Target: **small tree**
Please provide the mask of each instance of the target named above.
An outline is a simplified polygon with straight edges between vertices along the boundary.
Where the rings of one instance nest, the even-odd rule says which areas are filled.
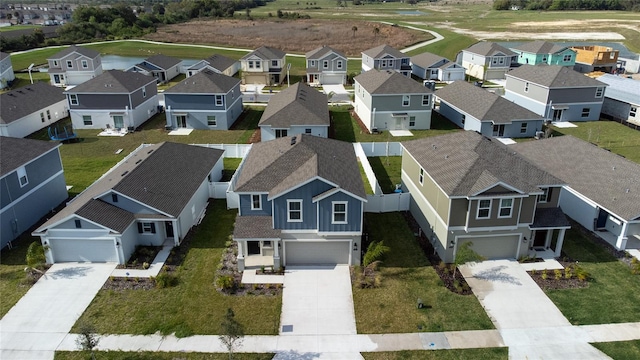
[[[389,250],[390,252],[390,247],[384,245],[383,241],[374,241],[369,245],[365,254],[363,258],[363,265],[365,268],[375,262],[380,260]]]
[[[467,242],[462,245],[458,247],[454,261],[455,267],[453,277],[455,278],[458,266],[462,265],[468,262],[477,261],[481,261],[486,260],[485,258],[472,249],[473,242]]]
[[[242,343],[244,335],[244,326],[235,319],[235,315],[232,309],[228,308],[227,312],[221,324],[222,335],[219,336],[220,341],[224,344],[228,351],[230,360],[233,358],[233,352],[235,348],[240,346]]]
[[[99,342],[99,337],[96,333],[94,326],[86,321],[82,321],[79,325],[79,335],[76,339],[76,344],[80,350],[87,351],[91,351],[91,359],[95,360],[95,355],[94,350],[97,346]]]
[[[38,272],[42,272],[41,270],[46,262],[45,252],[45,248],[38,242],[34,240],[29,246],[27,250],[26,257],[27,268],[24,270],[29,270]]]
[[[374,38],[377,38],[378,34],[379,36],[380,31],[379,27],[375,26],[377,27],[374,27],[373,31],[374,35]]]
[[[358,29],[357,26],[353,25],[351,29],[353,33],[353,37],[355,37],[355,35]]]

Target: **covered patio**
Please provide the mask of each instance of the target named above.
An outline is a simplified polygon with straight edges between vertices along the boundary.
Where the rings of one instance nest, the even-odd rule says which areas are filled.
[[[255,269],[263,267],[273,267],[273,270],[278,270],[281,265],[280,254],[281,246],[281,231],[272,228],[272,216],[237,216],[233,234],[233,240],[237,242],[238,248],[237,262],[238,271],[243,271],[246,269]]]
[[[552,208],[538,208],[535,213],[534,222],[529,227],[532,232],[530,247],[536,253],[536,257],[540,257],[544,258],[548,253],[549,250],[553,251],[554,257],[560,257],[565,234],[567,229],[571,227],[569,222],[565,215],[560,208],[554,207]],[[555,241],[555,247],[551,247]],[[556,236],[554,242],[554,233]]]

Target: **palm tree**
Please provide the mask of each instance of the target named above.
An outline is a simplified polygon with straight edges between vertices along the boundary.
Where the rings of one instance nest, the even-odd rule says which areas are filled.
[[[353,37],[355,37],[355,35],[358,29],[357,26],[353,25],[355,26],[352,26],[352,29],[351,29],[353,33]]]
[[[378,34],[379,36],[380,31],[379,27],[374,27],[373,31],[374,35],[374,38],[377,38]]]

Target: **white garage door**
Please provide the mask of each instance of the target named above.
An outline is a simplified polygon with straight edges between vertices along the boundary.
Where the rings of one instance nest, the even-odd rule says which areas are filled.
[[[350,250],[348,241],[325,241],[323,242],[285,242],[286,260],[286,265],[301,265],[334,264],[348,264]]]
[[[118,262],[118,258],[113,240],[70,239],[51,239],[50,244],[52,252],[55,262]]]
[[[342,74],[324,74],[322,78],[322,83],[325,84],[335,84],[339,85],[342,84],[343,76]]]
[[[473,244],[471,248],[479,254],[489,259],[511,259],[516,258],[519,241],[519,235],[510,235],[508,236],[482,237],[472,238],[467,238],[459,239],[458,244],[458,248],[467,242],[471,241]]]

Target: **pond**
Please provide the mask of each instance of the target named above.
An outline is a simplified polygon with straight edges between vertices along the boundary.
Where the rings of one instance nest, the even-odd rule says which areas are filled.
[[[130,57],[115,55],[103,55],[101,57],[103,70],[114,70],[112,69],[124,70],[132,66],[141,62],[146,58],[142,57]],[[192,65],[196,63],[201,60],[187,59],[183,59],[182,67],[187,67]]]
[[[416,16],[421,15],[425,15],[427,14],[423,12],[418,10],[413,10],[415,11],[397,11],[395,12],[401,15],[411,15]]]

